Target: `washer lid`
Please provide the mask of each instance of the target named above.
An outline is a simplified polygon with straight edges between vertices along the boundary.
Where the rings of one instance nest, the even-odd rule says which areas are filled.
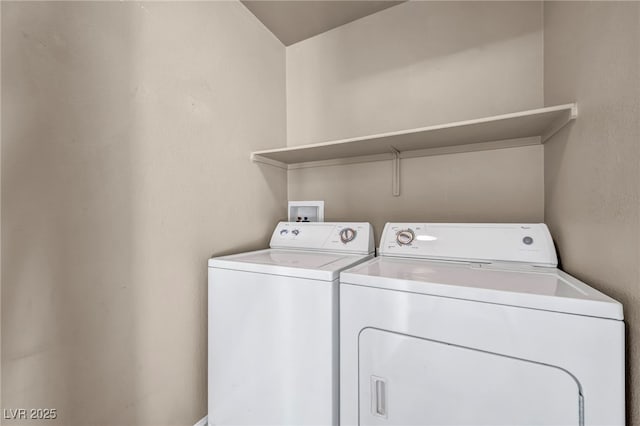
[[[274,249],[256,251],[209,259],[209,268],[217,268],[303,278],[332,281],[338,278],[340,271],[353,266],[372,257],[368,255],[360,255],[300,250]]]
[[[487,264],[379,257],[350,269],[341,274],[341,283],[373,287],[431,295],[559,312],[619,320],[623,320],[623,311],[620,303],[556,268],[501,263]]]

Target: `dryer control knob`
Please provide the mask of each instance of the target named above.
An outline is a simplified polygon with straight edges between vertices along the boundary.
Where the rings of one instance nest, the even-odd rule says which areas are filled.
[[[406,229],[404,230],[400,230],[396,235],[396,240],[399,245],[402,246],[411,244],[415,237],[414,231],[411,229]]]
[[[297,236],[300,232],[298,229],[295,229],[291,231],[293,235]]]
[[[341,230],[339,234],[341,242],[345,244],[355,239],[357,232],[352,228],[345,228]]]
[[[284,236],[284,235],[288,234],[288,230],[287,229],[283,229],[280,231],[280,235]]]

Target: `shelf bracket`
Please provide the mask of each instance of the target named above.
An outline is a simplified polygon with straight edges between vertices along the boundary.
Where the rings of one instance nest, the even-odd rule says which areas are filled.
[[[393,155],[392,162],[392,195],[396,197],[400,195],[400,151],[393,147],[390,147]]]
[[[553,136],[561,129],[570,122],[576,119],[578,115],[578,107],[576,103],[571,104],[571,108],[563,113],[562,116],[557,119],[542,133],[541,138],[543,143],[550,139]]]

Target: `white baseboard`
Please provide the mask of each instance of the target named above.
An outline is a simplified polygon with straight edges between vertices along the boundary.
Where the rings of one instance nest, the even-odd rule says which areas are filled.
[[[208,418],[208,416],[205,416],[197,422],[194,426],[207,426]]]

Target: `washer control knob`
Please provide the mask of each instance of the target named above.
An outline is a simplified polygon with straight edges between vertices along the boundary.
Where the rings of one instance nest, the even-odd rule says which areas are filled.
[[[352,228],[343,228],[339,233],[340,239],[342,243],[346,244],[355,239],[357,232]]]
[[[291,231],[293,235],[297,236],[300,232],[298,229],[294,229]]]
[[[288,230],[287,229],[283,229],[280,231],[280,235],[283,236],[287,235],[288,234]]]
[[[401,246],[410,245],[413,241],[415,237],[414,231],[411,229],[406,229],[404,230],[400,230],[396,235],[396,239],[397,243]]]

